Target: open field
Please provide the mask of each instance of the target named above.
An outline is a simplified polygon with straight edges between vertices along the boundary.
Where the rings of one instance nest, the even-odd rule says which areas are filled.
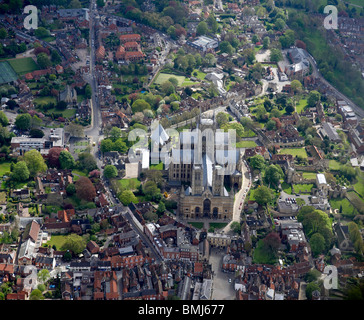
[[[52,235],[51,238],[51,240],[46,243],[51,247],[54,245],[56,246],[57,250],[61,250],[66,240],[67,235]]]
[[[294,156],[299,156],[305,159],[308,157],[307,153],[304,147],[300,148],[286,148],[280,149],[279,153],[282,154],[290,154]]]
[[[57,104],[57,100],[56,97],[50,96],[38,96],[40,97],[36,97],[33,101],[35,104],[40,105],[51,103]]]
[[[258,145],[254,142],[256,141],[246,140],[244,141],[240,141],[236,143],[236,148],[252,148],[257,146]]]
[[[25,58],[14,59],[8,60],[8,61],[14,70],[18,75],[22,75],[39,69],[38,65],[35,62],[31,57],[27,57]]]
[[[122,187],[120,188],[124,188],[128,189],[130,184],[130,181],[134,182],[135,186],[134,185],[134,189],[137,189],[139,186],[141,182],[136,178],[132,178],[128,179],[122,179],[118,180],[118,184]]]
[[[161,84],[168,80],[169,78],[173,77],[177,79],[179,87],[180,86],[182,86],[184,82],[186,77],[182,76],[180,76],[172,74],[163,73],[159,73],[155,80],[154,81],[155,84]]]
[[[15,71],[7,61],[0,61],[0,85],[4,83],[8,83],[9,82],[14,81],[17,79],[17,75]]]
[[[4,162],[0,164],[0,177],[1,177],[7,173],[8,172],[10,172],[10,164],[12,163],[8,162]]]
[[[310,193],[313,186],[313,184],[294,184],[293,186],[296,193]]]
[[[339,170],[342,165],[337,161],[335,160],[329,160],[329,169],[332,170]]]

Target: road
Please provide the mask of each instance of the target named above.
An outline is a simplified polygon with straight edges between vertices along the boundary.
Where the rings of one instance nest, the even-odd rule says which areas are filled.
[[[247,166],[244,160],[242,162],[241,170],[243,178],[242,181],[242,185],[239,191],[235,195],[234,207],[233,212],[233,217],[229,224],[222,230],[226,233],[230,231],[230,229],[231,223],[235,222],[239,222],[240,224],[240,214],[248,191],[251,185],[251,175]]]
[[[98,144],[100,140],[100,132],[102,124],[101,115],[101,111],[98,98],[98,88],[97,77],[95,67],[96,63],[95,62],[96,43],[95,28],[95,17],[97,13],[96,8],[96,1],[92,0],[90,4],[90,11],[89,15],[90,23],[89,41],[90,45],[90,74],[85,76],[85,80],[90,84],[92,90],[91,105],[92,115],[91,124],[89,128],[84,130],[85,134],[90,138],[91,146],[94,141],[95,145],[92,148],[92,153],[95,157],[97,159],[98,165],[102,173],[101,162],[98,156]]]

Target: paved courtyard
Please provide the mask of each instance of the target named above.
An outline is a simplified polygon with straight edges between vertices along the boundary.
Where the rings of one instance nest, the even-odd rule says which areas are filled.
[[[216,248],[211,248],[210,257],[209,261],[211,262],[213,273],[214,271],[213,283],[212,300],[235,300],[235,292],[233,283],[234,277],[234,273],[226,273],[222,271],[221,266],[222,262],[222,258],[225,253]],[[229,283],[229,279],[231,279],[231,283]]]

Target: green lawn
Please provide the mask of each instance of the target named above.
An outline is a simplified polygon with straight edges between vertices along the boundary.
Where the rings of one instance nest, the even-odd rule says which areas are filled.
[[[281,184],[282,188],[286,193],[291,194],[292,194],[292,189],[291,185],[285,182],[284,182],[282,183]]]
[[[361,172],[357,175],[356,180],[357,178],[357,182],[353,185],[354,189],[356,192],[364,197],[364,173],[362,172]]]
[[[339,170],[342,165],[341,163],[335,160],[329,160],[329,169],[332,170]]]
[[[204,225],[204,223],[202,222],[189,222],[189,224],[198,229],[202,229]]]
[[[304,147],[300,148],[286,148],[280,149],[279,153],[282,154],[290,154],[294,156],[299,156],[305,159],[307,159],[308,156],[306,151]]]
[[[149,169],[154,170],[163,170],[164,165],[163,162],[158,163],[160,164],[151,164],[149,168]]]
[[[338,209],[340,214],[347,215],[351,215],[354,209],[354,207],[347,198],[337,198],[335,199],[330,199],[329,202],[333,210]],[[341,209],[341,213],[340,212],[340,207]]]
[[[136,189],[140,186],[141,182],[136,178],[132,178],[128,179],[122,179],[118,180],[118,184],[122,187],[120,188],[124,188],[128,189],[129,187],[130,180],[131,182],[132,180],[135,184],[135,189]]]
[[[182,86],[184,82],[186,77],[184,76],[180,76],[172,74],[163,73],[159,73],[155,80],[154,79],[154,84],[161,84],[168,80],[169,78],[173,77],[177,79],[179,87],[180,86]]]
[[[254,142],[256,141],[244,140],[246,141],[240,141],[236,143],[236,148],[250,148],[255,147],[258,145]]]
[[[75,169],[71,172],[73,175],[73,180],[76,181],[81,177],[79,176],[87,176],[87,174],[82,171]]]
[[[221,229],[227,226],[228,223],[209,223],[209,227],[211,228],[212,227],[216,229]]]
[[[201,80],[203,80],[205,77],[206,75],[207,74],[199,70],[195,69],[194,71],[193,69],[192,75],[195,77]],[[197,73],[196,77],[194,74],[194,73]]]
[[[51,103],[57,104],[57,98],[53,96],[40,96],[38,97],[37,97],[32,101],[36,104],[41,105]],[[50,111],[55,109],[53,109],[47,111],[50,112],[52,112]],[[58,113],[58,110],[57,111]]]
[[[49,110],[46,112],[50,114],[53,113],[61,113],[63,118],[69,118],[74,117],[76,113],[76,109],[72,108],[68,108],[65,110],[58,110],[54,108]]]
[[[22,75],[39,69],[38,65],[35,62],[31,57],[25,57],[27,58],[23,58],[13,59],[7,60],[14,70],[18,75]]]
[[[301,113],[307,105],[307,99],[301,99],[296,106],[296,111],[297,113]]]
[[[304,179],[316,179],[316,177],[317,173],[313,172],[303,172],[302,175]]]
[[[11,162],[4,162],[0,164],[0,177],[4,176],[7,172],[10,172],[10,166]]]
[[[313,184],[295,184],[293,185],[295,193],[310,193],[313,186]]]
[[[50,240],[47,243],[49,247],[52,247],[54,245],[56,246],[57,250],[62,250],[62,246],[63,246],[66,240],[67,235],[52,235]]]

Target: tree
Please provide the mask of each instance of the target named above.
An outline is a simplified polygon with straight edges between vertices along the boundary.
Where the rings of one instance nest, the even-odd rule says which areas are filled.
[[[131,203],[137,203],[138,201],[138,200],[134,194],[131,190],[124,190],[119,196],[119,200],[126,206],[130,204]]]
[[[311,91],[307,100],[307,103],[309,107],[314,107],[321,99],[321,95],[318,91],[314,90],[312,91]]]
[[[312,235],[309,241],[312,252],[314,256],[317,256],[319,254],[324,252],[325,246],[325,240],[323,236],[319,233],[316,233]]]
[[[91,99],[92,94],[92,90],[90,84],[87,84],[85,87],[85,98],[87,99]]]
[[[59,156],[59,160],[60,166],[62,169],[73,169],[76,165],[76,163],[71,153],[65,150],[62,150]]]
[[[39,289],[35,289],[30,293],[29,300],[44,300],[44,297],[42,293]]]
[[[223,112],[219,112],[216,116],[216,120],[218,124],[218,125],[221,129],[221,126],[229,122],[229,115],[227,113]]]
[[[123,153],[124,153],[128,151],[128,148],[126,144],[122,139],[123,138],[120,138],[116,140],[113,145],[113,151],[117,151]]]
[[[273,48],[275,49],[271,49],[270,57],[270,61],[274,62],[278,62],[282,60],[283,60],[283,56],[281,50],[277,49]]]
[[[67,126],[65,128],[65,132],[67,132],[69,133],[71,137],[83,137],[84,135],[84,130],[82,125],[80,125],[76,124],[72,122]]]
[[[310,300],[312,299],[312,292],[316,291],[316,290],[320,291],[320,289],[319,285],[315,282],[311,282],[309,283],[308,283],[306,287],[306,291],[305,291],[307,299]]]
[[[143,191],[148,201],[152,200],[156,200],[160,194],[160,190],[157,186],[157,185],[154,181],[148,180],[143,186]]]
[[[241,227],[239,222],[235,221],[231,223],[230,228],[234,233],[238,233],[239,234],[241,230]]]
[[[45,29],[47,28],[42,27],[38,27],[34,32],[35,36],[39,38],[44,38],[49,36],[50,34],[49,30]]]
[[[29,178],[30,173],[26,164],[25,161],[19,161],[14,165],[12,173],[12,178],[17,181],[27,181]]]
[[[298,80],[293,80],[291,83],[291,89],[292,89],[294,93],[298,93],[302,91],[302,85],[300,81]]]
[[[41,69],[46,69],[52,65],[52,63],[47,54],[42,52],[43,53],[38,54],[37,57],[37,63]]]
[[[280,179],[282,179],[284,176],[283,172],[280,166],[271,164],[265,171],[265,175],[264,178],[266,182],[267,183],[275,187],[277,187],[279,183]]]
[[[114,145],[111,139],[105,139],[101,141],[100,148],[101,152],[106,153],[104,152],[109,152],[113,150]]]
[[[138,99],[134,101],[131,107],[133,112],[134,113],[138,112],[142,112],[146,109],[151,109],[151,107],[149,103],[142,99]]]
[[[78,162],[79,160],[79,166],[81,169],[82,170],[87,170],[87,172],[97,169],[97,165],[95,157],[91,154],[86,152],[83,152],[79,154]]]
[[[62,148],[57,147],[53,147],[49,150],[48,155],[48,167],[53,168],[59,168],[60,166],[60,160],[59,162],[60,153],[62,152]]]
[[[273,255],[274,256],[277,254],[279,246],[280,246],[281,242],[279,234],[275,232],[270,232],[263,240],[264,246],[266,250],[267,250],[269,255]]]
[[[168,80],[164,82],[161,85],[161,91],[162,91],[164,95],[168,96],[174,93],[175,91],[175,87],[171,81]]]
[[[0,124],[4,127],[6,127],[9,123],[9,121],[7,117],[3,111],[0,111]]]
[[[30,129],[31,125],[31,118],[32,118],[30,114],[28,113],[23,113],[25,114],[21,114],[16,117],[15,122],[16,127],[21,130],[26,130]]]
[[[263,206],[270,202],[272,199],[271,191],[268,187],[264,186],[261,186],[256,189],[255,190],[253,196],[254,194],[254,198],[257,203]]]
[[[160,202],[158,206],[157,213],[159,215],[163,214],[166,210],[166,207],[164,203],[162,202]]]
[[[76,189],[75,184],[71,183],[67,185],[66,190],[67,195],[70,195],[71,196],[75,194],[76,193]]]
[[[32,138],[42,138],[44,136],[44,132],[40,129],[31,129],[29,133]]]
[[[82,8],[82,3],[78,0],[72,0],[69,4],[69,8],[72,9],[78,9]]]
[[[269,49],[270,42],[270,38],[268,37],[264,37],[263,42],[263,49]]]
[[[219,44],[219,48],[222,53],[226,53],[230,55],[232,55],[234,52],[235,51],[231,44],[227,41],[223,41]]]
[[[196,33],[199,35],[205,35],[208,31],[208,26],[206,22],[205,21],[201,21],[198,25],[196,29]]]
[[[109,133],[109,136],[112,141],[113,142],[114,142],[118,139],[121,138],[122,134],[122,130],[120,128],[116,127],[112,127]]]
[[[82,199],[88,202],[92,202],[96,196],[96,191],[94,186],[91,181],[88,177],[83,177],[83,176],[78,179],[75,184],[76,188],[76,194],[79,199]]]
[[[37,277],[39,282],[43,283],[47,283],[46,282],[50,277],[50,275],[49,270],[45,269],[41,269],[38,273]]]
[[[274,26],[276,30],[281,31],[283,30],[286,24],[284,20],[280,18],[278,18],[275,23]]]
[[[113,165],[106,165],[104,169],[104,177],[108,179],[113,178],[115,178],[118,174],[117,168]]]
[[[254,156],[249,158],[249,162],[250,166],[254,169],[256,169],[260,171],[264,169],[265,165],[265,160],[263,156],[259,154],[258,154]]]
[[[84,238],[74,233],[71,234],[67,236],[66,235],[65,241],[62,247],[62,250],[66,251],[68,250],[72,252],[77,255],[81,253],[86,247],[86,242]]]
[[[42,156],[39,151],[38,151],[34,149],[29,151],[28,151],[24,154],[23,158],[29,170],[30,175],[31,177],[35,177],[38,173],[44,172],[47,170],[47,166]]]

